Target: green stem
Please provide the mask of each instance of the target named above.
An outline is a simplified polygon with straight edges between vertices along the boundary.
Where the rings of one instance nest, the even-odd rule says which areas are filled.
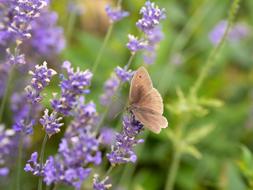
[[[115,166],[110,165],[110,166],[107,171],[105,175],[105,177],[108,176],[109,176],[109,175],[112,171],[114,167]]]
[[[18,168],[17,169],[16,184],[16,190],[20,190],[21,185],[20,181],[22,180],[20,180],[21,176],[22,165],[23,149],[23,136],[21,132],[20,137],[18,149],[18,158],[17,162],[18,160],[17,164]]]
[[[172,162],[170,167],[169,168],[167,181],[166,185],[165,190],[173,190],[174,188],[175,182],[179,167],[181,156],[181,155],[180,151],[175,148],[174,151]]]
[[[75,24],[76,18],[77,16],[75,12],[74,11],[70,13],[68,21],[66,34],[67,40],[68,42],[71,37],[73,29]]]
[[[1,104],[0,109],[0,123],[2,122],[3,114],[5,106],[8,96],[11,85],[11,83],[13,75],[14,70],[13,72],[13,66],[11,66],[10,72],[8,77],[5,90]]]
[[[40,161],[40,167],[44,166],[43,165],[44,159],[44,153],[46,145],[46,143],[48,139],[48,135],[46,134],[45,133],[45,137],[44,137],[41,149],[39,161]],[[41,177],[40,176],[38,186],[38,190],[42,190],[42,182],[43,178]]]
[[[109,27],[104,40],[101,48],[100,49],[95,61],[93,65],[92,71],[94,75],[95,73],[97,68],[100,62],[106,46],[109,40],[112,33],[114,24],[112,22]]]
[[[196,81],[191,90],[191,94],[194,95],[196,95],[199,89],[208,75],[208,72],[210,69],[214,64],[217,56],[224,44],[227,37],[229,33],[229,31],[233,24],[235,16],[238,10],[239,6],[240,0],[234,0],[229,12],[228,23],[225,32],[222,37],[222,38],[218,44],[213,50],[209,56],[205,65],[202,69]]]

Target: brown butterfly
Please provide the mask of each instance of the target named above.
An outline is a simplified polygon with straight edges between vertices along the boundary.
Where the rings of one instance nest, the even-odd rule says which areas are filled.
[[[147,128],[153,132],[159,134],[162,128],[166,128],[168,125],[167,119],[162,115],[163,113],[163,101],[159,92],[154,88],[150,77],[147,71],[144,67],[140,67],[135,73],[132,79],[130,88],[129,101],[129,108],[128,108],[134,115],[139,122],[140,122]]]

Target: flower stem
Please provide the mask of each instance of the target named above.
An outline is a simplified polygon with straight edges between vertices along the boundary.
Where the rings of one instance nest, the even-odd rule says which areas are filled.
[[[44,154],[46,143],[48,139],[48,135],[46,133],[45,136],[43,140],[41,149],[39,161],[40,161],[40,167],[42,168],[44,160]],[[43,178],[41,177],[40,176],[38,186],[38,190],[42,190],[42,182]]]
[[[2,122],[3,114],[5,106],[8,96],[10,88],[13,75],[13,66],[11,66],[9,75],[7,81],[5,90],[2,100],[0,108],[0,123]]]
[[[238,10],[240,2],[240,0],[234,0],[234,1],[230,9],[229,14],[227,28],[226,26],[225,32],[222,37],[222,38],[218,44],[213,50],[209,56],[205,65],[202,69],[196,81],[191,90],[191,94],[194,95],[196,95],[199,89],[203,83],[206,78],[208,74],[208,72],[215,62],[215,60],[217,56],[224,44],[227,37],[229,33],[229,31],[233,24],[235,17],[236,14]]]
[[[174,152],[172,162],[170,167],[169,168],[167,181],[166,185],[165,190],[173,190],[174,188],[176,178],[179,167],[181,156],[181,155],[180,151],[179,151],[175,149],[174,148]]]
[[[114,167],[115,166],[110,165],[110,166],[106,172],[105,177],[108,176],[109,176],[109,175],[112,171]]]
[[[94,75],[95,73],[97,68],[100,62],[106,46],[109,40],[112,33],[114,24],[112,22],[109,27],[104,40],[101,48],[100,49],[95,61],[93,65],[92,71]]]
[[[21,189],[20,186],[21,188],[20,181],[21,175],[22,165],[23,149],[23,136],[21,132],[20,136],[18,150],[18,157],[17,164],[18,168],[17,169],[16,184],[16,190],[20,190]]]

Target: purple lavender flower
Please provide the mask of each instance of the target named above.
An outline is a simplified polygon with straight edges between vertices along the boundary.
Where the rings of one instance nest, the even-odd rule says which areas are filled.
[[[64,137],[60,143],[57,155],[53,157],[49,157],[45,164],[44,171],[44,181],[49,185],[53,183],[59,183],[59,182],[71,185],[75,187],[76,189],[80,189],[81,185],[86,178],[90,175],[91,170],[90,165],[93,164],[97,165],[101,163],[101,153],[99,150],[99,141],[96,137],[96,134],[92,130],[97,122],[97,115],[94,103],[90,102],[91,103],[84,104],[84,99],[79,99],[77,106],[74,110],[74,119],[68,127],[65,133]]]
[[[99,139],[101,139],[100,142],[101,140],[101,144],[108,145],[112,145],[114,142],[116,138],[116,133],[112,128],[104,127],[102,129],[101,127]]]
[[[113,8],[109,5],[107,5],[105,9],[106,12],[111,22],[116,22],[121,20],[125,17],[129,16],[129,13],[126,11],[121,10],[118,6],[118,8]]]
[[[33,175],[38,176],[42,176],[43,174],[43,169],[38,162],[38,154],[39,153],[35,152],[31,154],[31,157],[27,162],[24,168],[25,171],[27,172],[31,172]]]
[[[99,176],[98,174],[95,174],[93,180],[93,189],[96,190],[106,190],[112,187],[112,186],[109,182],[109,178],[108,176],[104,178],[104,179],[100,181]]]
[[[63,64],[63,68],[67,69],[67,73],[68,77],[66,79],[62,74],[60,86],[61,88],[61,96],[58,100],[55,93],[55,97],[51,102],[52,107],[54,108],[56,112],[59,112],[65,115],[69,115],[71,111],[75,105],[81,95],[85,94],[89,92],[86,88],[90,85],[92,74],[91,72],[87,70],[83,72],[79,70],[79,67],[75,73],[74,70],[71,66],[70,62],[66,61]]]
[[[126,68],[122,68],[118,66],[117,66],[115,70],[115,72],[120,80],[123,82],[125,82],[130,81],[133,75],[133,71],[132,73],[130,69],[128,72]]]
[[[111,151],[111,152],[106,155],[108,159],[112,165],[125,163],[130,162],[136,162],[137,158],[137,157],[133,149],[135,145],[144,142],[144,140],[142,139],[136,139],[138,134],[142,131],[143,127],[143,126],[139,121],[135,120],[134,115],[130,114],[132,115],[124,117],[123,122],[123,131],[119,134],[116,135],[116,143],[112,146]]]
[[[48,85],[52,77],[56,74],[58,73],[52,69],[48,69],[47,64],[45,61],[42,66],[36,65],[35,67],[35,71],[31,71],[29,72],[32,76],[31,85],[27,86],[26,89],[27,97],[28,101],[34,104],[39,102],[43,99],[42,98],[40,94],[43,89]]]
[[[142,39],[140,40],[134,36],[132,35],[128,35],[129,41],[127,44],[127,48],[133,53],[138,52],[136,51],[142,50],[146,47],[147,43],[146,41]]]
[[[64,124],[59,122],[62,120],[62,117],[58,117],[56,112],[52,112],[49,116],[49,111],[50,110],[46,109],[43,116],[40,120],[41,125],[42,125],[49,137],[50,137],[54,134],[60,132],[60,127]]]
[[[13,54],[11,53],[9,48],[6,50],[7,54],[7,63],[11,65],[22,65],[26,64],[25,57],[25,55],[24,54],[20,54],[17,48],[15,54]]]
[[[136,22],[137,27],[145,33],[148,34],[153,31],[153,30],[160,22],[160,20],[162,20],[166,18],[165,14],[165,10],[163,9],[161,9],[152,2],[148,1],[145,4],[145,6],[141,8],[140,13],[141,15],[142,13],[142,18],[138,20],[137,24]]]
[[[65,41],[63,32],[63,28],[60,27],[56,25],[58,18],[58,16],[56,12],[51,12],[47,10],[44,10],[41,14],[41,16],[35,19],[31,24],[32,29],[31,30],[32,38],[30,38],[30,42],[32,47],[40,54],[47,57],[53,54],[58,54],[64,49],[65,45]]]
[[[9,170],[6,166],[8,161],[10,158],[10,154],[14,151],[15,151],[14,147],[16,147],[16,142],[14,136],[15,138],[15,131],[11,129],[4,129],[6,128],[2,125],[0,125],[0,176],[3,176],[8,175],[9,171]]]
[[[111,102],[113,96],[115,96],[115,94],[120,84],[120,81],[118,77],[113,73],[112,73],[111,77],[105,82],[104,87],[104,92],[100,97],[100,103],[104,106],[108,106]]]
[[[8,41],[12,41],[21,40],[28,38],[32,35],[30,33],[31,27],[31,21],[33,21],[37,16],[38,18],[43,7],[45,7],[47,4],[45,0],[28,0],[24,1],[20,0],[2,0],[0,3],[0,12],[1,16],[0,21],[0,42],[5,45]]]
[[[240,40],[244,38],[249,34],[249,30],[247,26],[240,23],[236,24],[230,29],[230,30],[228,34],[228,40],[234,42],[240,41]],[[209,38],[212,44],[216,45],[219,43],[223,36],[227,27],[228,23],[226,20],[223,20],[219,22],[209,34]]]

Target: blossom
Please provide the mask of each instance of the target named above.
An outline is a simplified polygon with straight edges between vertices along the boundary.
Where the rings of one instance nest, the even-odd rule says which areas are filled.
[[[32,153],[30,158],[27,162],[24,168],[24,169],[26,172],[30,172],[34,174],[33,175],[37,176],[41,176],[43,173],[43,168],[38,162],[38,154],[39,153],[35,152],[33,153]]]
[[[7,55],[7,63],[11,65],[22,65],[26,64],[25,57],[25,55],[24,54],[20,54],[18,49],[16,48],[15,52],[16,51],[14,54],[11,53],[9,47],[6,51]]]
[[[97,120],[97,115],[94,103],[90,102],[84,105],[84,99],[79,99],[75,109],[74,120],[71,122],[64,135],[59,146],[58,153],[54,157],[50,156],[45,164],[44,171],[44,180],[48,186],[53,183],[63,183],[68,184],[73,186],[77,189],[80,189],[83,182],[91,173],[91,164],[97,165],[101,163],[102,159],[102,155],[99,149],[99,141],[96,137],[96,134],[92,131]]]
[[[107,5],[105,9],[106,12],[111,22],[115,22],[121,20],[125,17],[129,16],[129,13],[126,11],[124,11],[119,8],[113,8],[109,5]]]
[[[133,71],[132,73],[130,69],[128,72],[126,68],[122,68],[118,66],[117,66],[115,70],[115,74],[116,73],[118,78],[123,82],[130,81],[133,75]]]
[[[41,11],[47,4],[45,0],[25,0],[27,1],[19,0],[2,0],[0,3],[0,12],[1,16],[0,21],[0,43],[4,45],[9,41],[21,40],[31,37],[31,22],[36,18],[40,16]]]
[[[120,133],[116,135],[116,140],[115,144],[111,146],[111,152],[106,155],[108,159],[112,165],[130,162],[136,162],[137,158],[137,157],[133,149],[135,145],[144,142],[144,140],[142,139],[136,139],[138,134],[142,131],[143,127],[143,126],[139,121],[135,120],[134,115],[130,113],[130,116],[125,116],[123,119],[123,131]]]
[[[102,180],[100,182],[99,175],[97,174],[95,174],[93,180],[93,186],[94,190],[106,190],[112,187],[112,186],[109,182],[109,177],[107,176]]]
[[[48,69],[46,61],[45,63],[44,61],[43,65],[36,65],[34,71],[30,71],[29,74],[33,75],[32,76],[31,84],[26,87],[27,98],[29,102],[33,103],[37,103],[41,101],[42,99],[41,95],[40,94],[43,89],[50,83],[52,77],[58,73],[52,69]]]
[[[112,128],[104,127],[102,129],[101,127],[100,134],[99,138],[102,144],[107,145],[112,145],[114,142],[116,137],[116,133]]]
[[[143,39],[139,40],[138,38],[134,36],[129,34],[128,36],[129,40],[129,42],[127,44],[127,48],[133,53],[138,52],[136,51],[142,50],[146,47],[147,43]]]
[[[247,26],[240,23],[238,23],[234,25],[230,30],[227,37],[228,37],[228,40],[234,42],[239,41],[244,38],[249,34],[249,30]],[[209,38],[212,44],[216,45],[219,43],[223,36],[227,27],[228,23],[226,20],[223,20],[219,22],[209,34]]]
[[[43,117],[39,120],[41,124],[45,130],[46,132],[49,136],[49,137],[56,133],[60,132],[60,127],[63,126],[63,123],[60,123],[61,119],[62,121],[62,117],[57,117],[57,113],[56,112],[52,112],[49,116],[49,111],[47,108],[44,112],[44,113]]]
[[[16,149],[14,149],[16,146],[16,142],[14,136],[15,138],[15,131],[11,129],[5,129],[3,125],[0,125],[0,176],[4,176],[8,175],[9,171],[9,169],[10,168],[6,167],[7,163],[10,158],[10,154]]]
[[[145,6],[141,8],[140,13],[141,15],[142,13],[142,18],[138,20],[136,24],[138,28],[144,32],[144,33],[148,34],[161,22],[159,21],[165,19],[165,10],[163,9],[161,9],[152,2],[148,1],[145,4]]]
[[[51,102],[52,107],[53,107],[56,112],[59,112],[65,115],[69,115],[71,112],[77,101],[80,96],[85,94],[89,92],[86,88],[90,85],[92,74],[89,70],[84,71],[80,71],[79,67],[75,73],[74,69],[71,66],[70,62],[66,61],[63,64],[63,68],[67,70],[67,77],[61,76],[61,81],[60,85],[61,89],[61,96],[58,100],[55,93],[54,98]]]
[[[47,10],[44,10],[41,14],[41,16],[35,19],[31,24],[31,31],[32,37],[29,42],[31,43],[32,48],[38,52],[38,53],[48,57],[51,55],[58,54],[64,49],[65,45],[65,40],[63,32],[63,28],[56,25],[57,24],[58,16],[56,12],[51,12]]]

